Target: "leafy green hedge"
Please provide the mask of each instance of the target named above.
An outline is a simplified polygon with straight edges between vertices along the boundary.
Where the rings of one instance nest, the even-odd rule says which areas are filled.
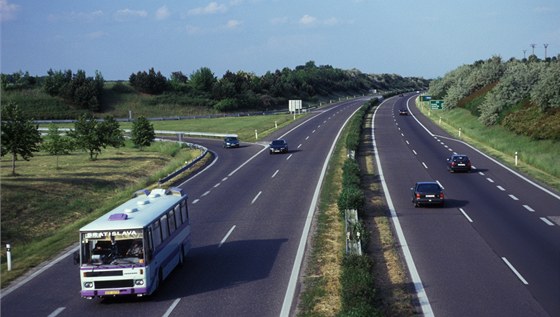
[[[373,261],[366,255],[357,255],[353,254],[344,256],[341,278],[341,292],[342,306],[338,316],[345,317],[380,316],[382,315],[375,305],[375,286],[374,277],[372,271]],[[342,177],[342,189],[338,201],[338,207],[342,216],[347,209],[357,209],[359,217],[363,217],[365,210],[365,196],[360,186],[361,184],[359,164],[353,158],[347,158],[342,168],[343,172]],[[346,141],[347,150],[357,152],[360,144],[361,130],[367,113],[374,106],[378,104],[378,100],[374,99],[360,109],[352,119],[349,126],[348,135]],[[361,234],[362,248],[365,249],[369,240],[369,233],[361,219],[352,230],[358,230]]]
[[[341,278],[342,292],[342,309],[338,316],[379,316],[381,315],[375,306],[373,300],[375,296],[375,287],[373,277],[371,273],[373,262],[368,256],[354,255],[346,255],[343,262],[343,269]]]

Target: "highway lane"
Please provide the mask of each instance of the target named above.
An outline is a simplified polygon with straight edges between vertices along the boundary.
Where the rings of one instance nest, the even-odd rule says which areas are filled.
[[[243,142],[240,149],[223,149],[219,140],[206,140],[204,144],[217,155],[215,164],[180,185],[188,192],[193,232],[193,247],[183,267],[177,269],[155,294],[149,298],[102,299],[88,301],[79,297],[78,268],[71,263],[71,257],[66,257],[25,284],[2,297],[2,316],[120,316],[127,315],[150,316],[278,316],[283,309],[288,312],[292,310],[292,292],[285,299],[294,269],[294,263],[306,223],[310,218],[315,191],[328,153],[343,124],[365,100],[345,102],[325,108],[270,136],[272,138],[283,136],[290,142],[290,154],[270,155],[263,145]]]
[[[559,270],[560,229],[553,221],[560,211],[558,198],[532,185],[474,149],[448,135],[419,113],[407,98],[392,98],[384,103],[378,110],[375,117],[374,134],[385,179],[407,241],[435,316],[494,316],[498,315],[517,316],[554,316],[560,314]],[[421,180],[438,180],[445,189],[447,203],[445,208],[414,208],[410,201],[410,188],[414,182]],[[445,158],[453,152],[468,154],[477,170],[467,174],[450,174],[445,167]],[[408,106],[413,116],[398,116],[398,109]],[[549,220],[553,225],[547,224],[542,218]]]

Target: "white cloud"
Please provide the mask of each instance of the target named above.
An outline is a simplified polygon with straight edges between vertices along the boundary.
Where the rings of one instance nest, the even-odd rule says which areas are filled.
[[[313,25],[317,23],[317,18],[314,17],[306,14],[301,19],[300,17],[299,23],[303,25]]]
[[[213,2],[209,3],[206,7],[200,7],[189,10],[188,13],[190,15],[202,15],[211,14],[222,13],[227,11],[227,7],[225,5],[216,3],[217,2]]]
[[[351,24],[354,22],[352,21],[344,21],[339,19],[335,17],[333,17],[325,19],[320,19],[316,17],[309,15],[306,14],[298,20],[298,24],[302,25],[303,26],[332,26],[346,24]]]
[[[242,24],[242,22],[237,20],[229,20],[226,25],[226,26],[228,29],[232,29],[236,28]]]
[[[19,11],[21,7],[20,6],[15,4],[11,4],[6,0],[0,0],[0,22],[15,20],[17,12]]]
[[[114,16],[116,20],[121,21],[127,20],[133,18],[143,18],[148,16],[148,15],[147,11],[143,10],[133,10],[126,8],[128,9],[122,9],[117,11]]]
[[[155,15],[157,20],[163,20],[170,16],[171,13],[167,7],[168,6],[163,6],[159,8],[156,11]]]

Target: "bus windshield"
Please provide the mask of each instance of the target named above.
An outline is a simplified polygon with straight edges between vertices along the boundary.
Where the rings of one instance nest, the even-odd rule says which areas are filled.
[[[115,234],[117,231],[107,234],[106,232],[92,233],[93,232],[82,233],[81,253],[81,265],[112,265],[135,264],[145,264],[144,251],[144,247],[142,230],[137,230],[132,234]]]

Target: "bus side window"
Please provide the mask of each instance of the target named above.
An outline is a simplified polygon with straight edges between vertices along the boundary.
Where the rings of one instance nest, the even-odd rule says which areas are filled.
[[[174,212],[172,209],[168,214],[169,234],[172,235],[176,228]]]
[[[169,236],[168,227],[167,215],[163,215],[160,220],[161,224],[162,237],[162,241],[165,241],[168,237]]]
[[[188,215],[187,204],[185,200],[184,199],[181,203],[181,214],[183,219],[183,223],[189,223]]]
[[[175,206],[174,211],[176,222],[177,227],[182,226],[180,225],[184,222],[183,221],[181,218],[181,214],[180,205],[176,205],[178,206]]]
[[[153,233],[152,226],[148,226],[150,227],[146,230],[146,232],[145,236],[148,237],[144,240],[147,242],[147,247],[146,245],[147,250],[146,259],[147,262],[150,262],[153,252]]]
[[[155,222],[154,222],[152,226],[152,235],[153,247],[154,249],[158,247],[161,243],[162,239],[161,232],[161,228],[159,220]]]

